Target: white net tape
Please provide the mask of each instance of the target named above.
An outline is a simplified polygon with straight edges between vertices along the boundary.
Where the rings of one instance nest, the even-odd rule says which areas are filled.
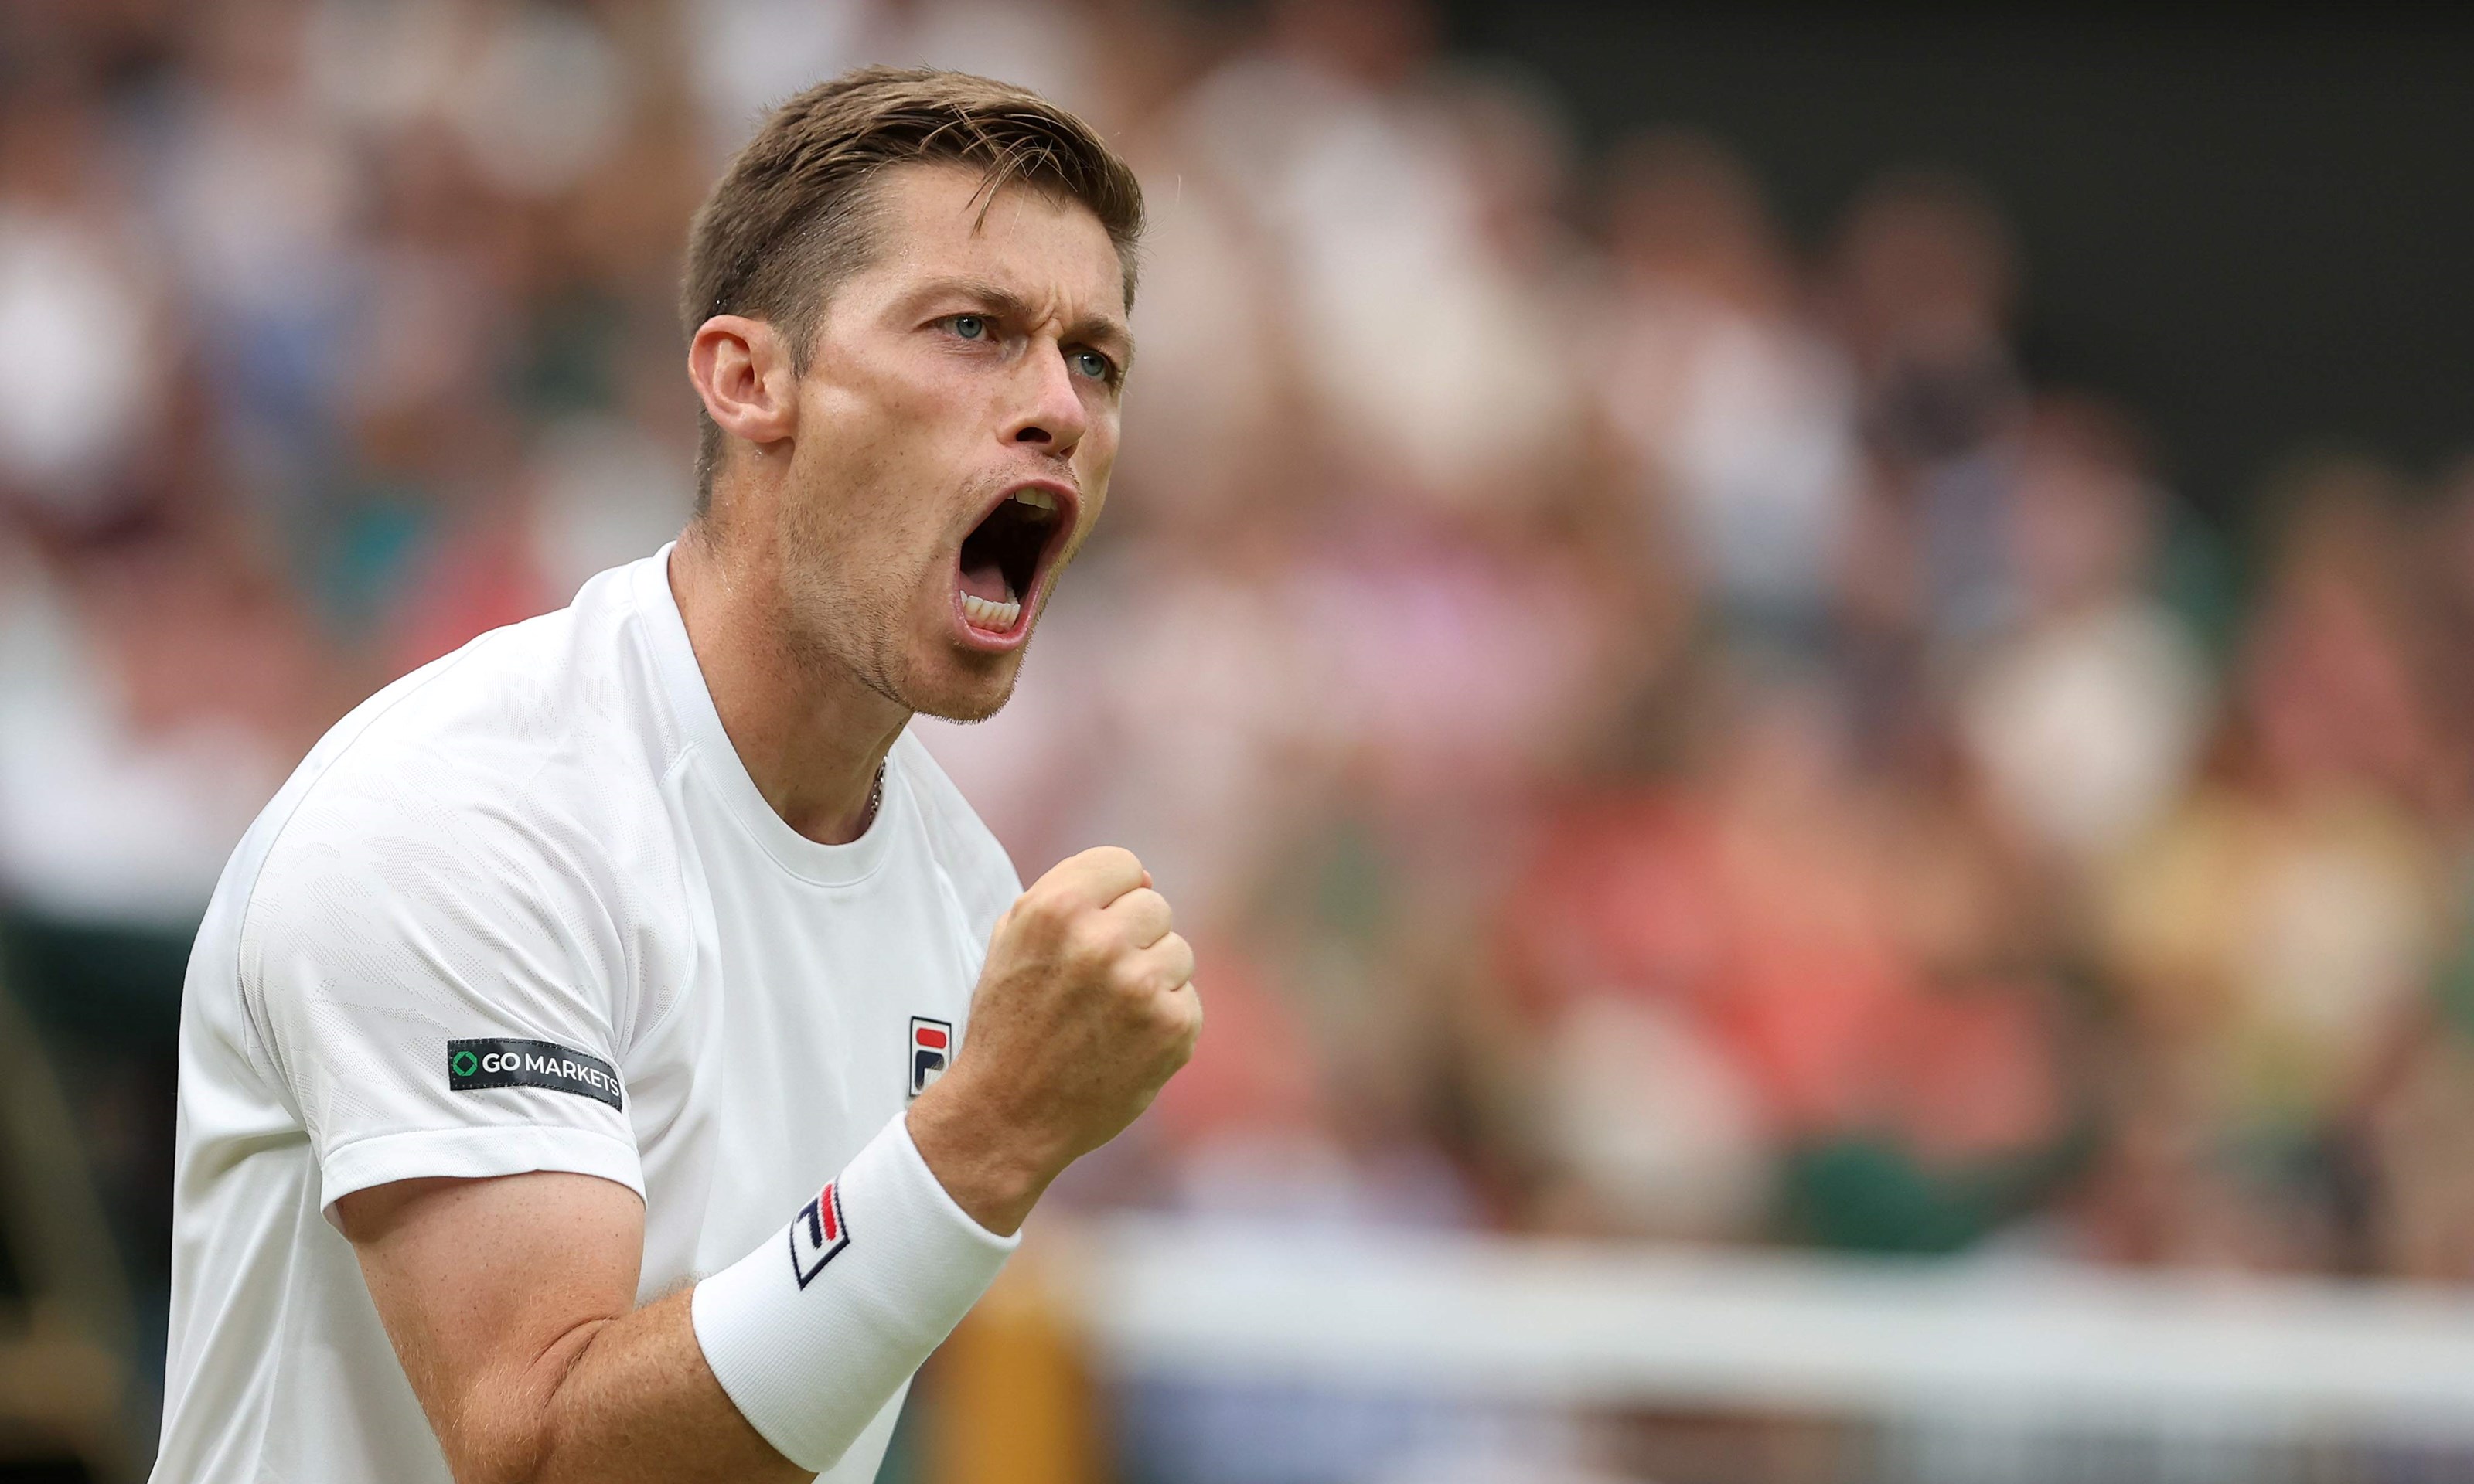
[[[1911,1262],[1718,1251],[1607,1247],[1426,1233],[1336,1233],[1123,1218],[1082,1230],[1066,1269],[1072,1302],[1114,1374],[1230,1394],[1355,1392],[1557,1414],[1719,1412],[1829,1418],[1869,1430],[1867,1478],[1977,1484],[2052,1480],[2474,1479],[2474,1295],[2455,1290],[2252,1277],[2138,1274],[2013,1258]]]

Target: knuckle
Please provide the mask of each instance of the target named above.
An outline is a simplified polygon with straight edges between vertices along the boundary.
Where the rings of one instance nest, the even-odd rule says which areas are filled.
[[[1086,912],[1074,915],[1062,924],[1063,944],[1068,957],[1077,963],[1087,966],[1104,965],[1116,957],[1116,936],[1109,923],[1095,913]]]
[[[1182,1066],[1191,1061],[1197,1049],[1200,1028],[1198,1023],[1189,1018],[1167,1037],[1167,1050],[1175,1066]]]
[[[1139,1001],[1145,1001],[1161,991],[1157,969],[1146,955],[1126,955],[1114,967],[1114,979],[1121,993]]]
[[[1094,866],[1112,873],[1127,872],[1139,873],[1142,868],[1139,859],[1130,850],[1119,846],[1100,846],[1086,852],[1083,858]]]
[[[1174,1044],[1182,1040],[1187,1026],[1187,1016],[1171,995],[1160,995],[1153,1002],[1150,1017],[1152,1030],[1164,1041]]]
[[[1053,932],[1067,923],[1073,915],[1072,904],[1053,889],[1043,890],[1044,882],[1025,893],[1007,917],[1031,931]]]

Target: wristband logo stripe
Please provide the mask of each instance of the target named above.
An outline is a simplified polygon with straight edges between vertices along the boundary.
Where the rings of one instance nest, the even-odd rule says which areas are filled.
[[[802,1290],[851,1242],[839,1202],[837,1182],[828,1182],[818,1194],[794,1217],[788,1233],[794,1279]]]

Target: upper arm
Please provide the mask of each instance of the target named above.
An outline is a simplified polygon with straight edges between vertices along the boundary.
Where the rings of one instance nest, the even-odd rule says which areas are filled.
[[[336,1202],[335,1220],[352,1243],[376,1309],[458,1480],[532,1478],[555,1441],[553,1398],[600,1330],[633,1310],[643,1250],[643,1206],[634,1191],[605,1180],[566,1172],[540,1172],[492,1179],[429,1179],[400,1182],[352,1192]]]

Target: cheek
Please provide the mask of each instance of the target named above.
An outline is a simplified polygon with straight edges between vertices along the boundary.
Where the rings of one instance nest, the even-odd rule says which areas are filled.
[[[1074,457],[1078,478],[1086,495],[1104,495],[1110,477],[1119,444],[1119,414],[1112,408],[1104,413],[1096,414]]]
[[[938,431],[955,419],[959,392],[951,368],[903,340],[862,335],[828,341],[820,346],[805,383],[800,429],[814,442],[826,462],[844,468],[891,467],[916,463],[922,446],[933,443]]]
[[[798,455],[814,528],[852,557],[864,553],[870,580],[905,580],[924,558],[921,549],[942,543],[955,486],[953,452],[942,445],[940,423],[922,413],[934,402],[904,387],[879,385],[863,396],[845,394],[821,398],[802,424],[811,434]]]
[[[1078,550],[1091,534],[1107,503],[1116,449],[1114,426],[1107,428],[1105,437],[1087,436],[1073,459],[1077,483],[1080,495],[1079,516],[1071,550]],[[1096,435],[1102,431],[1096,427],[1091,431]]]
[[[1109,492],[1109,484],[1106,471],[1103,470],[1098,476],[1084,482],[1079,526],[1076,534],[1076,546],[1079,546],[1096,526],[1104,511]]]

